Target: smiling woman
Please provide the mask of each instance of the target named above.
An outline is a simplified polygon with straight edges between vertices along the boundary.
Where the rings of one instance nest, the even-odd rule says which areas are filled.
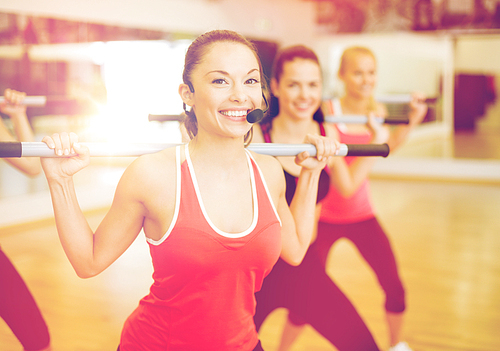
[[[316,157],[311,157],[307,151],[297,154],[296,161],[301,168],[296,193],[289,208],[285,199],[285,187],[281,165],[272,157],[245,150],[245,139],[253,126],[245,119],[248,113],[262,106],[262,68],[253,45],[236,32],[214,31],[202,35],[192,43],[186,54],[183,82],[178,89],[184,104],[191,107],[186,127],[192,138],[188,144],[139,157],[125,171],[119,182],[111,208],[95,232],[89,226],[78,204],[72,178],[74,174],[89,164],[89,149],[78,141],[77,134],[59,133],[42,140],[59,155],[72,156],[65,158],[42,158],[42,165],[50,188],[60,241],[69,260],[80,277],[92,277],[102,272],[125,252],[143,229],[150,248],[154,269],[154,281],[149,293],[125,322],[119,348],[123,351],[142,349],[154,350],[262,350],[253,321],[255,306],[254,294],[279,257],[293,265],[300,263],[311,240],[319,175],[327,160],[337,152],[339,144],[333,140],[311,135],[302,140],[316,146]]]
[[[223,115],[236,121],[241,121],[251,111],[262,106],[262,84],[265,90],[265,80],[263,76],[263,69],[254,47],[249,41],[242,42],[237,38],[225,33],[227,41],[224,45],[223,66],[233,66],[233,60],[245,59],[251,70],[238,72],[238,76],[232,78],[226,70],[215,70],[207,72],[199,81],[193,81],[194,64],[200,60],[200,55],[211,49],[213,38],[205,38],[195,41],[189,50],[188,55],[191,59],[186,59],[185,68],[183,74],[183,81],[185,85],[179,88],[179,92],[184,101],[184,106],[195,106],[194,96],[195,88],[202,88],[204,93],[215,96],[220,95],[224,98],[228,91],[231,95],[231,108],[220,106],[212,107],[212,113]],[[189,136],[194,137],[198,131],[198,122],[195,114],[200,107],[194,107],[188,112],[185,107],[187,117],[185,123]],[[252,52],[253,56],[244,55],[249,48]],[[246,134],[245,141],[249,140],[250,134]],[[206,65],[213,64],[215,62],[207,62]],[[252,100],[247,99],[247,94]],[[245,45],[247,50],[243,47],[241,44]]]

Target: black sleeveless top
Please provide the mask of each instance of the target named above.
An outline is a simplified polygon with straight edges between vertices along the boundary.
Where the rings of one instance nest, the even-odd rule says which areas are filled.
[[[324,198],[325,198],[329,190],[330,178],[328,174],[324,168],[321,172],[319,181],[317,199],[317,204]],[[285,177],[286,183],[286,199],[289,206],[294,195],[296,189],[297,177],[290,174],[284,170]],[[265,143],[272,143],[270,134],[272,127],[272,120],[268,122],[260,125],[263,135]],[[321,136],[326,136],[325,128],[322,123],[319,124]]]

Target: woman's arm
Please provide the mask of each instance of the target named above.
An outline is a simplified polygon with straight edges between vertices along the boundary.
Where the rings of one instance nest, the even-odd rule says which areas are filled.
[[[78,144],[76,134],[56,134],[52,138],[46,137],[42,140],[59,154],[68,154],[72,149],[78,155],[70,158],[42,158],[42,166],[46,175],[51,195],[58,234],[64,250],[77,275],[83,278],[95,276],[106,268],[120,256],[130,245],[141,230],[145,214],[145,210],[140,200],[140,195],[135,184],[140,183],[139,165],[133,163],[125,172],[120,181],[110,210],[94,233],[90,227],[78,203],[72,176],[89,163],[89,153],[87,148]]]
[[[408,114],[409,120],[409,124],[405,125],[399,125],[391,130],[390,136],[387,142],[389,146],[391,151],[395,150],[403,144],[403,143],[408,137],[411,131],[423,121],[427,112],[428,107],[425,101],[425,95],[417,92],[412,94],[410,105],[410,110]]]
[[[309,157],[308,152],[303,152],[296,157],[296,163],[302,167],[298,180],[294,196],[289,207],[287,204],[285,197],[286,184],[281,186],[281,190],[278,205],[278,212],[282,221],[282,251],[281,256],[283,260],[292,265],[298,265],[302,260],[310,244],[316,225],[316,204],[318,188],[318,184],[321,172],[329,158],[334,155],[340,144],[332,139],[318,136],[308,135],[303,143],[310,143],[316,145],[318,157]],[[284,179],[282,175],[282,184],[284,184]],[[280,170],[281,174],[283,174],[282,168]]]
[[[316,172],[307,170],[303,170],[300,175],[295,193],[290,206],[287,205],[284,193],[280,197],[278,208],[278,212],[282,221],[282,247],[281,258],[286,262],[292,265],[299,265],[303,258],[311,242],[316,225],[316,204],[319,176],[321,172]]]
[[[11,135],[2,120],[0,118],[0,141],[16,141],[27,142],[34,141],[34,135],[26,114],[26,106],[21,104],[25,96],[25,93],[14,91],[16,90],[6,89],[4,95],[5,99],[4,102],[0,103],[0,111],[10,117],[14,128],[15,137]],[[41,170],[40,162],[39,158],[26,157],[22,158],[5,158],[6,161],[17,169],[30,176],[34,176],[39,174]]]
[[[347,198],[353,195],[365,181],[377,159],[376,157],[358,157],[348,165],[344,157],[333,157],[328,164],[330,171],[330,180],[331,186],[335,187],[340,194],[344,197]],[[376,122],[374,115],[370,115],[368,126],[371,131],[372,137],[371,144],[381,144],[386,142],[389,136],[389,131],[387,127]],[[326,127],[327,131],[327,135],[338,138],[338,133],[329,123]]]
[[[311,157],[305,152],[297,156],[295,162],[302,166],[293,199],[289,207],[286,200],[286,185],[281,164],[276,160],[272,164],[266,165],[265,169],[275,175],[273,184],[273,188],[278,190],[277,210],[282,222],[282,247],[281,258],[286,262],[292,265],[300,264],[311,242],[316,226],[318,213],[316,204],[319,178],[322,170],[330,158],[340,158],[334,156],[340,145],[335,138],[330,138],[308,135],[303,143],[315,144],[321,159]],[[259,143],[264,141],[260,127],[254,125],[254,133],[253,142]]]

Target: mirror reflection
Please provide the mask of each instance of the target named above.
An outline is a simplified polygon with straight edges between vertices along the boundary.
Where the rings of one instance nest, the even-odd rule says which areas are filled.
[[[148,121],[148,115],[179,115],[182,111],[182,103],[177,93],[185,51],[193,36],[168,33],[162,31],[140,29],[9,13],[0,13],[3,29],[0,33],[0,91],[10,88],[32,95],[48,96],[45,106],[29,107],[27,113],[37,139],[62,129],[74,130],[87,141],[164,141],[166,137],[173,142],[181,141],[177,122]],[[432,99],[427,116],[408,141],[394,156],[404,158],[435,158],[500,160],[500,122],[496,92],[500,66],[494,56],[484,54],[496,48],[500,52],[500,36],[494,34],[482,35],[443,33],[374,32],[373,22],[371,29],[358,33],[338,33],[320,36],[313,45],[322,63],[324,79],[324,99],[331,99],[343,95],[343,86],[337,74],[341,54],[346,47],[356,45],[369,47],[376,55],[378,80],[376,87],[376,97],[384,99],[390,116],[405,115],[409,106],[393,99],[419,90]],[[18,179],[16,171],[1,165],[2,183],[0,198],[46,189],[43,180],[35,179],[23,180],[20,186],[12,187],[7,179]],[[261,58],[269,76],[271,62],[279,44],[272,40],[260,40]],[[319,31],[332,31],[324,25],[329,23],[319,3],[317,12],[323,14],[317,20]],[[12,129],[9,119],[4,117],[3,122]]]

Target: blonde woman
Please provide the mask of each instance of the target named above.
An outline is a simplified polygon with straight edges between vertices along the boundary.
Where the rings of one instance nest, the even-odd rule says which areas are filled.
[[[331,178],[335,181],[323,203],[318,229],[318,235],[315,246],[324,265],[329,252],[334,243],[341,238],[346,238],[354,244],[376,275],[386,297],[384,306],[389,333],[390,351],[407,351],[412,349],[402,340],[402,330],[406,305],[405,290],[398,271],[397,261],[389,239],[376,217],[375,209],[371,205],[368,176],[375,161],[373,158],[355,158],[347,157],[342,160],[333,160],[337,165],[329,168],[337,175]],[[373,114],[384,117],[388,114],[384,105],[375,101],[373,93],[377,82],[377,68],[375,55],[366,47],[352,47],[345,50],[341,58],[338,75],[344,84],[345,94],[339,99],[326,102],[326,113],[330,115]],[[400,146],[416,126],[421,123],[427,112],[427,106],[424,102],[424,95],[415,92],[410,103],[409,124],[395,127],[391,129],[384,127],[388,135],[387,141],[392,152]],[[336,135],[341,142],[361,144],[370,142],[373,137],[371,130],[366,125],[346,124],[335,124]]]

